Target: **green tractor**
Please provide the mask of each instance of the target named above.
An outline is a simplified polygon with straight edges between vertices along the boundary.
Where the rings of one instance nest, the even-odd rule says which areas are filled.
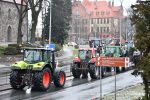
[[[104,56],[107,57],[125,57],[126,55],[124,50],[119,46],[105,46],[104,49]],[[116,69],[116,73],[117,72],[125,71],[125,67],[117,67]],[[104,67],[106,72],[111,72],[111,71],[113,67]]]
[[[55,53],[53,50],[46,48],[23,48],[23,60],[21,61],[15,62],[11,67],[10,82],[11,87],[15,89],[22,89],[26,86],[35,88],[36,90],[40,90],[45,91],[49,89],[52,82],[53,80],[54,85],[57,87],[63,87],[65,83],[66,79],[66,76],[64,71],[60,69],[57,68],[57,65],[55,59]]]

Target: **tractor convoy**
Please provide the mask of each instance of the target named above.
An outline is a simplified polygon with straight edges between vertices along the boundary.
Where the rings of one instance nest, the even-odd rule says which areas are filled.
[[[63,87],[65,83],[66,77],[65,73],[63,70],[59,69],[56,67],[55,54],[54,50],[53,50],[49,48],[23,48],[23,60],[21,61],[16,62],[13,64],[12,65],[12,70],[10,76],[10,85],[15,89],[22,89],[26,86],[36,88],[34,89],[45,91],[49,89],[52,82],[53,82],[56,87]]]
[[[81,75],[83,79],[88,77],[88,73],[89,73],[91,78],[94,79],[96,79],[100,77],[100,69],[97,65],[96,67],[96,58],[97,56],[110,57],[126,57],[126,52],[119,46],[103,46],[100,39],[93,39],[89,41],[89,48],[79,48],[78,52],[78,56],[73,59],[73,62],[71,67],[72,73],[74,78],[80,78]],[[101,68],[101,73],[102,77],[106,74],[104,73],[109,73],[113,71],[114,69],[114,67],[111,67],[101,66],[102,70]],[[124,68],[126,67],[117,67],[116,70],[117,73],[123,71],[127,70]]]
[[[44,48],[29,47],[23,48],[22,47],[23,53],[23,57],[22,61],[15,62],[11,67],[12,70],[10,76],[10,85],[15,89],[22,89],[26,86],[29,88],[33,88],[39,90],[45,91],[49,89],[52,82],[53,82],[56,87],[63,87],[65,83],[66,79],[66,75],[64,71],[58,68],[55,59],[55,55],[54,46],[48,46]],[[73,59],[73,63],[71,65],[71,71],[74,78],[80,78],[82,75],[82,78],[87,78],[89,72],[91,79],[96,79],[100,78],[100,67],[96,66],[96,58],[97,56],[110,57],[124,57],[127,55],[126,54],[120,46],[102,46],[101,40],[98,39],[89,41],[89,48],[79,48],[78,51],[78,56]],[[112,72],[113,68],[114,67],[111,67],[101,66],[101,73],[102,77],[108,72]],[[126,70],[125,67],[117,67],[115,71],[120,72]]]

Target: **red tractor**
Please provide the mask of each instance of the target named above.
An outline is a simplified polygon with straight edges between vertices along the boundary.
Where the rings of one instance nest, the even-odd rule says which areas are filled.
[[[85,49],[79,49],[78,52],[78,56],[73,59],[73,63],[71,67],[72,73],[74,78],[80,78],[81,74],[82,76],[82,78],[86,78],[88,77],[88,73],[89,73],[91,78],[94,79],[100,78],[99,77],[99,67],[95,66],[95,65],[97,50],[96,48],[89,48]]]

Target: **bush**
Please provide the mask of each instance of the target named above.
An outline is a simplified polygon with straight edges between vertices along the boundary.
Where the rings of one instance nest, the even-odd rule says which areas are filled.
[[[62,48],[63,47],[59,44],[55,44],[55,47],[56,51],[60,51]]]
[[[18,54],[20,50],[19,47],[20,46],[15,45],[11,46],[13,45],[10,46],[9,44],[9,46],[5,48],[4,54],[7,55],[13,55]]]
[[[4,54],[5,48],[5,47],[0,46],[0,55]]]
[[[74,46],[76,50],[77,49],[80,47],[77,45]]]

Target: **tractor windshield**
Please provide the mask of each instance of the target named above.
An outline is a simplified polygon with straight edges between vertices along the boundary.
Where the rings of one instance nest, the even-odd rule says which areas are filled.
[[[41,51],[31,50],[25,50],[24,61],[31,62],[35,62],[42,61],[42,52]]]
[[[88,56],[89,58],[91,54],[91,51],[87,50],[89,51],[85,50],[80,50],[79,53],[79,57],[81,60],[85,60]]]
[[[105,55],[108,56],[118,56],[118,57],[122,55],[122,49],[121,51],[120,47],[106,47],[105,51]]]

